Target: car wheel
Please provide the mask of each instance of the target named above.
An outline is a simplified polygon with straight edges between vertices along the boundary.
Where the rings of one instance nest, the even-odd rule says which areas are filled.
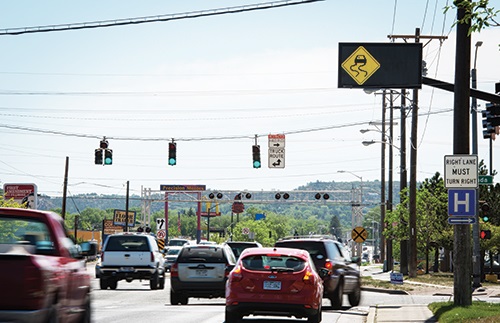
[[[231,312],[226,309],[225,314],[225,323],[236,323],[240,321],[242,317],[238,312]]]
[[[150,289],[152,290],[156,290],[158,288],[159,282],[159,277],[158,272],[159,271],[155,272],[150,280]]]
[[[184,296],[180,298],[180,304],[183,305],[187,305],[188,303],[188,297],[186,296]]]
[[[100,280],[100,289],[105,290],[108,288],[108,284],[107,279],[101,277]]]
[[[337,287],[330,298],[331,303],[333,308],[337,310],[340,309],[341,309],[343,300],[343,280],[339,280],[338,286]]]
[[[353,292],[349,294],[348,295],[348,299],[351,306],[358,306],[360,302],[361,298],[361,290],[359,282],[358,282]]]
[[[47,323],[59,323],[58,311],[58,307],[57,304],[54,304],[50,307],[47,321]]]
[[[162,290],[164,289],[165,285],[165,277],[162,277],[159,281],[159,286],[158,288]]]
[[[309,316],[307,322],[310,323],[317,323],[321,322],[322,318],[322,311],[321,304],[318,308],[318,309],[317,313],[311,316]]]
[[[115,279],[110,279],[110,282],[109,280],[108,284],[111,290],[116,290],[117,288],[118,281]]]
[[[170,304],[172,305],[176,305],[180,304],[180,295],[172,290],[170,292]]]

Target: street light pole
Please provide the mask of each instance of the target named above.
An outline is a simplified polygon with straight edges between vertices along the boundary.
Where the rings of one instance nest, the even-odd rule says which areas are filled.
[[[479,229],[479,224],[477,212],[479,211],[479,197],[478,193],[479,191],[476,187],[476,203],[475,207],[476,213],[476,220],[473,224],[473,255],[472,259],[473,263],[473,288],[477,288],[481,286],[481,269],[480,252]],[[472,96],[471,112],[472,134],[472,155],[478,155],[478,145],[477,122],[477,99]],[[475,45],[475,51],[473,67],[471,74],[472,88],[475,89],[477,88],[477,74],[476,65],[478,48],[482,45],[483,41],[478,41]]]

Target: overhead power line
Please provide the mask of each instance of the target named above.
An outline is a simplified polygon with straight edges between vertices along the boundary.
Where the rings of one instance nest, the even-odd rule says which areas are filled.
[[[325,0],[285,0],[283,1],[277,1],[222,8],[188,12],[180,13],[130,18],[89,22],[51,25],[28,27],[23,27],[0,29],[0,36],[9,35],[17,35],[29,33],[35,33],[61,31],[99,28],[138,24],[150,23],[201,17],[228,14],[250,11],[267,9],[295,5],[323,1]]]

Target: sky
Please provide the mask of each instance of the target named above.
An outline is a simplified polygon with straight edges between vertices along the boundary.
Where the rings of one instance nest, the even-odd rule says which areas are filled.
[[[381,178],[381,144],[364,146],[361,141],[382,139],[379,130],[369,122],[381,122],[383,99],[379,92],[368,94],[362,90],[338,88],[338,43],[388,43],[390,35],[413,35],[418,27],[423,35],[448,36],[445,41],[432,40],[424,45],[423,58],[427,64],[429,77],[449,82],[454,80],[456,36],[454,24],[455,10],[443,14],[443,8],[450,0],[406,1],[387,0],[359,2],[327,0],[308,4],[214,16],[101,28],[0,36],[0,183],[36,183],[39,195],[62,196],[66,157],[69,157],[68,190],[70,195],[89,193],[124,195],[129,180],[131,194],[140,195],[142,188],[158,192],[163,184],[183,185],[200,184],[211,190],[291,190],[311,182],[375,181]],[[202,11],[259,3],[255,0],[111,1],[51,1],[20,0],[0,2],[0,29],[91,22]],[[417,181],[444,172],[444,155],[453,155],[453,94],[423,85],[419,93]],[[500,82],[500,28],[491,28],[472,35],[472,49],[477,41],[483,41],[477,52],[478,89],[492,93],[496,82]],[[286,134],[285,169],[268,168],[268,134]],[[113,153],[113,166],[94,165],[94,151],[105,136]],[[399,179],[399,125],[394,126],[394,178]],[[261,148],[262,168],[252,168],[252,146],[257,141]],[[168,141],[177,142],[177,166],[168,166]],[[489,160],[489,142],[479,134],[479,159]],[[493,147],[493,168],[500,169],[500,156]],[[500,0],[489,1],[493,7],[500,8]],[[479,110],[485,109],[486,102],[479,100]],[[399,120],[400,110],[395,109],[394,116]],[[399,96],[395,95],[395,105],[400,106]],[[408,142],[411,122],[407,120]],[[362,134],[361,129],[374,130]]]

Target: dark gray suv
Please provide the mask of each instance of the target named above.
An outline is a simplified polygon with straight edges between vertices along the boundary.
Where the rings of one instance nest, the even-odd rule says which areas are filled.
[[[177,258],[170,269],[171,288],[170,295],[170,303],[173,305],[187,305],[189,297],[206,298],[225,297],[225,286],[229,272],[234,268],[236,260],[234,255],[230,247],[226,245],[184,245]]]
[[[317,270],[324,269],[328,269],[328,275],[324,276],[324,296],[330,300],[333,308],[338,309],[342,308],[343,295],[347,294],[350,305],[355,306],[359,305],[361,297],[361,281],[359,269],[359,257],[351,259],[347,251],[342,244],[332,238],[316,237],[291,237],[285,238],[275,243],[275,247],[282,247],[304,249],[308,251],[312,258]]]

